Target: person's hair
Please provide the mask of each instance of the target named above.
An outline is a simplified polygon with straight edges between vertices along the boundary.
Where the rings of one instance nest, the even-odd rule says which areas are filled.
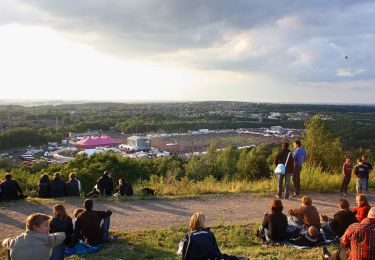
[[[60,178],[60,174],[61,173],[57,172],[55,174],[54,172],[53,180],[61,179]]]
[[[364,154],[363,154],[361,158],[362,158],[362,160],[366,161],[368,159],[368,155]]]
[[[85,209],[81,208],[79,208],[75,210],[73,214],[75,218],[77,218],[79,214],[85,211]]]
[[[65,207],[61,204],[57,204],[53,207],[58,213],[58,218],[59,216],[60,220],[64,220],[68,218],[69,218],[69,216],[66,212],[66,211]]]
[[[367,197],[367,196],[363,194],[359,194],[356,196],[359,200],[360,201],[367,203],[368,202]]]
[[[318,228],[314,226],[310,226],[308,230],[308,232],[309,236],[313,238],[317,238],[319,233]]]
[[[45,173],[41,175],[41,178],[45,178],[43,179],[48,178],[49,178],[49,175],[46,173]]]
[[[286,140],[285,142],[283,142],[281,147],[283,148],[281,149],[288,149],[289,148],[289,144]]]
[[[119,180],[119,184],[122,185],[126,183],[126,181],[125,177],[121,177]]]
[[[93,207],[93,200],[89,199],[86,199],[83,204],[84,208],[87,210],[91,210]]]
[[[205,216],[204,214],[200,212],[196,212],[191,216],[189,226],[191,230],[198,230],[202,228],[204,228]]]
[[[345,199],[340,199],[339,204],[340,208],[343,209],[348,209],[349,207],[349,202]]]
[[[357,161],[358,163],[362,163],[363,162],[362,158],[358,158]]]
[[[72,172],[72,173],[69,174],[69,179],[71,179],[71,180],[76,178],[76,174]]]
[[[26,220],[26,230],[34,230],[34,226],[39,226],[46,221],[48,221],[52,218],[50,216],[43,214],[39,213],[35,213],[30,215],[29,215]]]
[[[301,145],[301,141],[299,140],[295,140],[294,142],[299,148]]]
[[[271,206],[271,210],[274,212],[282,212],[283,208],[282,201],[278,199],[276,199],[272,201]]]
[[[306,206],[311,206],[312,204],[312,199],[309,197],[307,196],[305,196],[301,198],[301,203],[302,203]]]
[[[10,180],[12,177],[11,173],[6,173],[5,175],[5,179],[8,180]]]
[[[369,210],[368,215],[367,217],[370,218],[375,218],[375,207],[373,207]]]
[[[111,173],[108,171],[104,171],[103,176],[109,176]]]

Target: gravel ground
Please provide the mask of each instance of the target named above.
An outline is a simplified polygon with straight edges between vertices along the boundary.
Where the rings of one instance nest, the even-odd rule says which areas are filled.
[[[270,204],[273,196],[263,197],[252,194],[225,194],[223,195],[207,195],[189,199],[163,199],[147,200],[121,201],[105,201],[101,200],[94,203],[94,208],[98,210],[110,210],[114,213],[111,218],[111,230],[128,231],[145,229],[175,227],[187,224],[192,213],[198,211],[205,213],[207,225],[210,226],[221,223],[227,224],[234,223],[246,223],[254,221],[261,221],[264,213],[270,210]],[[27,215],[36,212],[51,214],[51,209],[55,202],[42,202],[25,201],[27,202],[4,203],[0,203],[0,240],[10,236],[14,236],[22,232],[25,227],[24,223]],[[338,209],[338,201],[341,195],[335,194],[331,194],[309,193],[313,200],[313,204],[317,207],[320,213],[332,216]],[[61,201],[66,207],[68,214],[72,215],[74,210],[82,205],[82,199],[67,199]],[[283,200],[285,214],[290,208],[296,208],[300,206],[300,198],[295,198],[288,200]],[[352,208],[355,206],[355,194],[346,196]],[[368,195],[370,205],[375,205],[375,194],[373,192]]]

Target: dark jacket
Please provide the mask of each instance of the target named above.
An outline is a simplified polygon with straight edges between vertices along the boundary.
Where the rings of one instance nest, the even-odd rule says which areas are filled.
[[[42,176],[40,180],[38,185],[39,187],[38,196],[41,198],[49,198],[50,196],[50,181],[48,177],[46,176]]]
[[[353,223],[357,222],[356,217],[355,219],[355,214],[349,210],[340,210],[340,211],[335,214],[334,213],[334,218],[331,222],[330,225],[332,229],[336,234],[337,236],[341,237],[345,232],[349,225],[353,224]]]
[[[184,242],[181,260],[187,260],[210,259],[216,259],[222,257],[222,255],[218,247],[214,234],[208,229],[204,229],[196,230],[191,232],[187,232],[184,236]]]
[[[111,196],[113,192],[113,182],[112,178],[111,178],[106,175],[104,175],[100,177],[97,182],[97,187],[100,193],[100,194],[104,195],[103,194]]]
[[[65,242],[68,246],[70,244],[72,240],[73,228],[72,219],[69,217],[64,220],[62,220],[58,217],[55,217],[51,220],[50,225],[50,233],[63,232],[65,232],[66,237]]]
[[[5,200],[3,201],[10,200],[15,200],[19,199],[23,197],[23,194],[21,189],[17,181],[15,180],[9,179],[11,180],[6,180],[0,184],[1,194],[1,200]]]
[[[90,210],[86,210],[79,215],[78,215],[74,231],[75,236],[78,237],[81,235],[85,238],[86,242],[91,245],[96,245],[102,243],[102,232],[100,224],[103,219],[111,216],[112,212],[110,211],[100,211]]]
[[[131,184],[127,182],[120,184],[119,187],[118,191],[119,191],[121,196],[132,196],[134,194],[133,189]]]
[[[286,233],[288,225],[287,217],[281,212],[272,212],[271,214],[267,214],[264,218],[262,225],[262,227],[267,229],[268,231],[268,237],[273,241],[284,241],[287,237],[286,238]]]
[[[66,196],[80,196],[78,181],[77,179],[70,179],[66,184],[66,188],[65,192]]]
[[[367,166],[365,165],[356,165],[354,169],[354,175],[358,178],[368,178],[369,176],[369,170]]]
[[[51,181],[51,196],[52,198],[63,197],[65,196],[65,186],[66,186],[64,181],[58,178],[56,179]]]
[[[295,239],[291,239],[288,241],[289,243],[297,246],[301,246],[314,247],[318,245],[323,242],[324,242],[324,238],[319,234],[317,238],[311,238],[307,232],[303,234],[301,234]]]
[[[282,149],[277,155],[274,163],[276,167],[279,164],[284,164],[286,167],[286,174],[292,174],[294,171],[294,160],[293,155],[289,149]],[[288,156],[288,155],[290,152],[289,159]],[[288,159],[288,160],[286,163],[287,157]]]

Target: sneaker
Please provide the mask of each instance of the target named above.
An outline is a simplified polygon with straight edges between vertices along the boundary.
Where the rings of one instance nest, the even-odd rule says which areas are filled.
[[[329,258],[331,255],[327,248],[328,247],[323,247],[322,250],[323,251],[322,256],[323,259],[329,259]]]
[[[290,196],[293,197],[298,197],[299,195],[295,193],[294,193]]]
[[[276,199],[280,199],[280,196],[278,195],[275,196]]]

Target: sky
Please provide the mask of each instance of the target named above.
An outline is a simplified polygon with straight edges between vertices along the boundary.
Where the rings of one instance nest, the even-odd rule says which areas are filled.
[[[136,0],[58,0],[0,0],[0,99],[40,99],[115,101],[188,101],[221,100],[260,102],[307,103],[342,103],[375,104],[375,1],[347,0],[272,0],[268,1],[248,0]]]

